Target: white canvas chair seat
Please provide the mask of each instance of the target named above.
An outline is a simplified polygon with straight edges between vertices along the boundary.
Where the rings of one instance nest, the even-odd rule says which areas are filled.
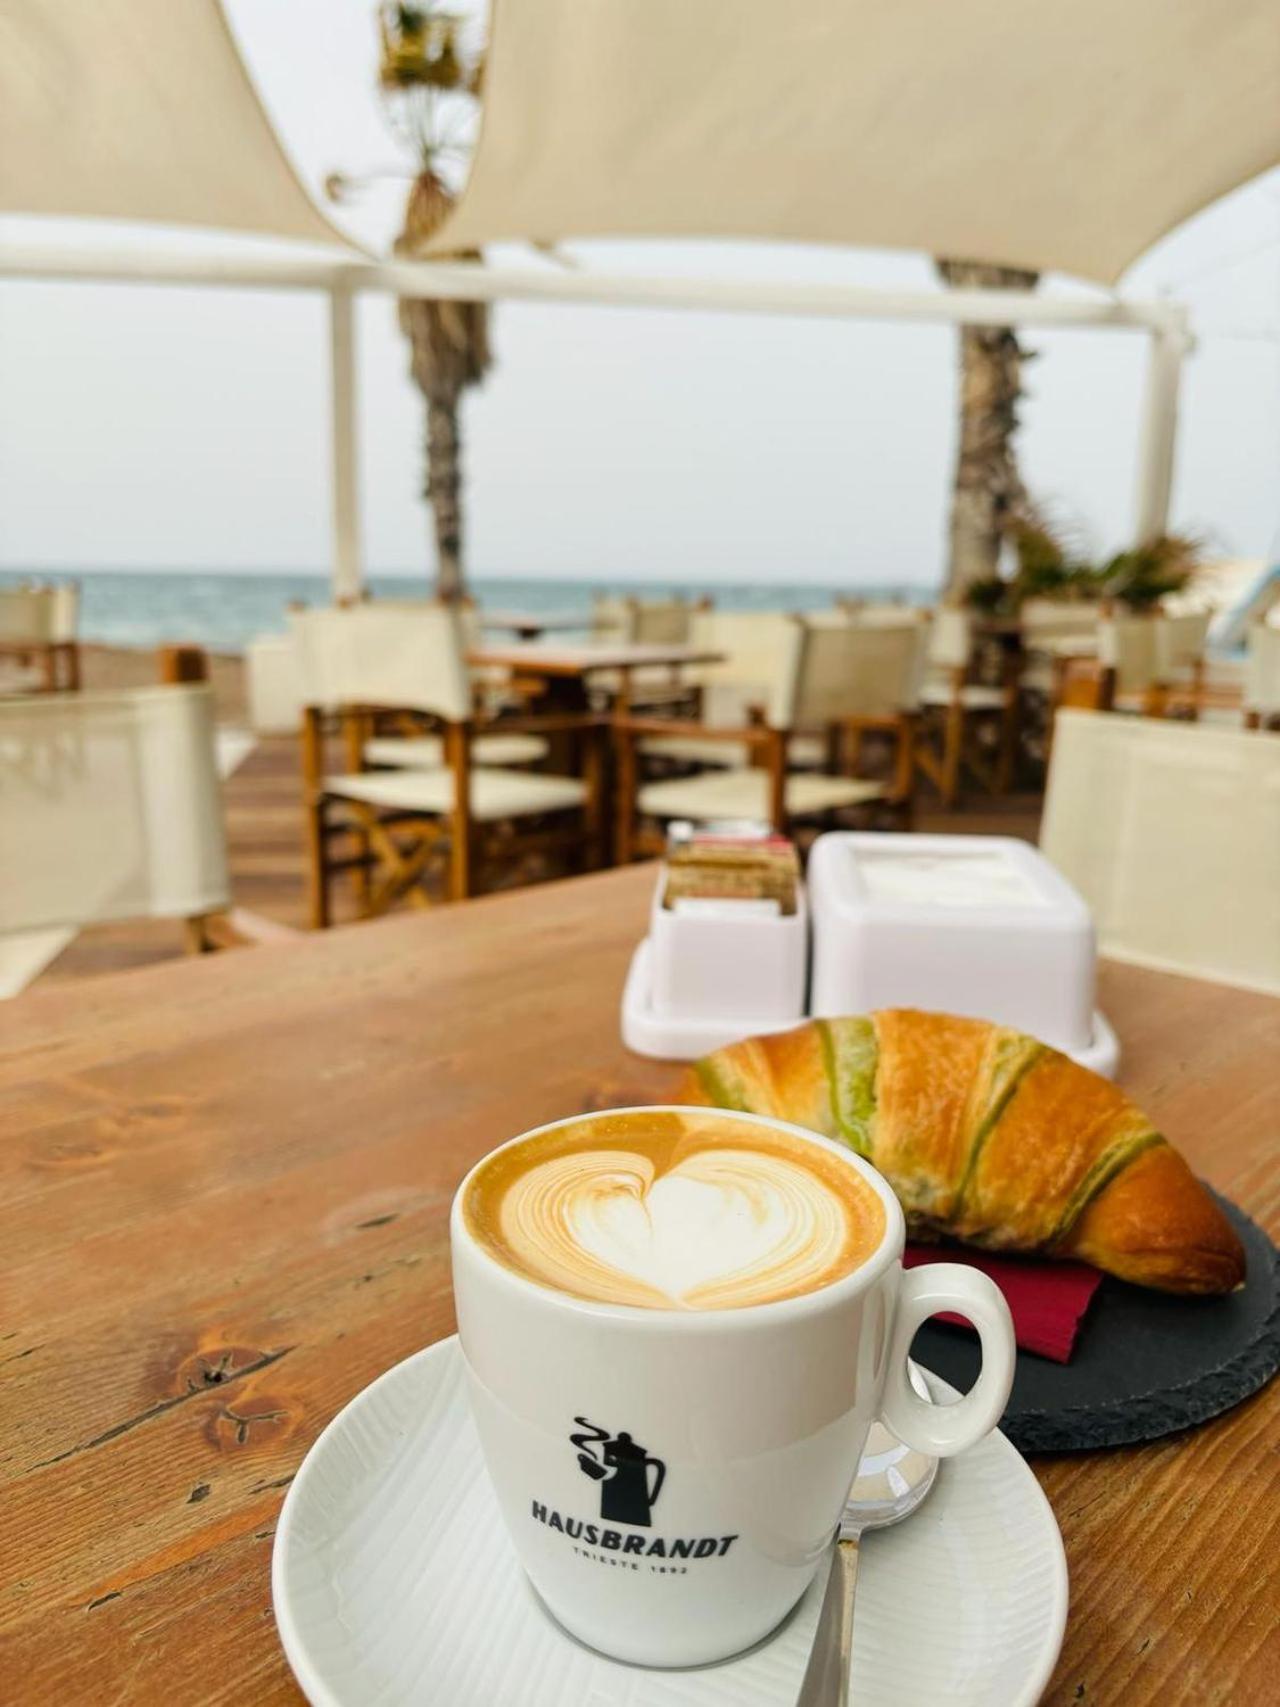
[[[1023,638],[1028,650],[1054,657],[1097,657],[1099,645],[1096,629],[1090,633],[1074,632],[1061,635],[1042,635]]]
[[[682,763],[699,764],[715,768],[744,768],[750,763],[750,751],[747,746],[693,736],[685,737],[673,736],[647,739],[638,744],[642,756],[662,758]],[[791,760],[798,768],[825,764],[827,756],[827,744],[821,736],[797,735],[790,740],[788,751]]]
[[[1064,709],[1058,714],[1041,835],[1041,849],[1084,896],[1094,916],[1100,951],[1118,959],[1280,994],[1280,743],[1274,736],[1157,719],[1134,719]]]
[[[476,767],[470,771],[470,815],[473,820],[487,822],[584,807],[587,787],[579,779],[511,770]],[[362,773],[325,777],[323,788],[326,795],[363,802],[384,811],[399,811],[429,815],[446,815],[454,809],[454,778],[450,771],[444,769]]]
[[[727,819],[769,820],[769,775],[761,769],[737,769],[647,784],[638,791],[637,804],[642,814],[659,818],[686,818],[703,822]],[[789,773],[785,783],[784,804],[788,818],[804,818],[859,805],[884,797],[887,789],[879,782],[809,773]]]
[[[404,737],[375,737],[365,742],[363,750],[365,760],[372,764],[405,769],[437,769],[445,763],[444,741],[438,735]],[[503,767],[536,763],[546,758],[549,750],[548,743],[543,737],[521,733],[501,734],[496,733],[475,736],[470,750],[476,764]]]
[[[949,683],[926,682],[921,688],[920,701],[922,705],[930,707],[946,707],[957,701],[965,711],[998,711],[1004,708],[1006,700],[1005,690],[999,687],[965,683],[956,689]]]

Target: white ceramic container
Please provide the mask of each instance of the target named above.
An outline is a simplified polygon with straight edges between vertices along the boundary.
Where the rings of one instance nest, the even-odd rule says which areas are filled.
[[[807,965],[808,914],[803,885],[798,883],[796,912],[784,916],[757,903],[718,901],[685,902],[670,910],[662,905],[667,873],[663,865],[656,885],[650,913],[649,1001],[655,1018],[665,1021],[726,1021],[733,1036],[797,1024],[804,1014]]]
[[[1100,1018],[1094,1014],[1095,942],[1091,913],[1076,891],[1036,849],[1013,838],[839,833],[819,836],[810,855],[808,875],[814,942],[810,1012],[816,1017],[855,1014],[886,1007],[908,1006],[987,1019],[1018,1028],[1107,1072],[1114,1065],[1089,1059],[1098,1046]]]

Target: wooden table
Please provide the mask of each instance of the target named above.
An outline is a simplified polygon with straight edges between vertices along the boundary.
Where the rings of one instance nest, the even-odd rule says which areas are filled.
[[[617,1006],[625,965],[646,917],[652,872],[638,867],[306,939],[34,992],[0,1008],[0,1668],[5,1706],[298,1702],[269,1613],[270,1546],[283,1491],[321,1427],[379,1371],[453,1329],[446,1226],[451,1191],[474,1158],[523,1127],[588,1107],[665,1095],[674,1070],[629,1056],[618,1041]],[[1065,1650],[1047,1699],[1055,1707],[1268,1702],[1275,1699],[1275,1526],[1280,1488],[1280,1383],[1209,1426],[1149,1447],[1035,1463],[1067,1540],[1073,1603]],[[1274,1230],[1280,1222],[1279,1002],[1219,986],[1107,964],[1100,999],[1124,1040],[1126,1083],[1208,1177]]]

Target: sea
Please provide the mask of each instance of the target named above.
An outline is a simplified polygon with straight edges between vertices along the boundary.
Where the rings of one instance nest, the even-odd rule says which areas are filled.
[[[285,608],[291,601],[323,606],[330,601],[330,583],[326,574],[187,571],[8,571],[0,571],[0,587],[24,581],[78,580],[81,587],[80,639],[120,647],[149,647],[174,641],[201,645],[210,651],[240,652],[253,637],[285,631]],[[720,609],[778,608],[799,611],[828,608],[838,595],[855,593],[859,598],[925,602],[929,591],[917,586],[808,584],[794,581],[727,585],[719,582],[597,581],[491,577],[473,579],[469,588],[483,607],[548,615],[580,614],[584,628],[588,625],[593,596],[661,598],[679,595],[689,598],[710,597]],[[373,575],[368,583],[373,597],[427,596],[428,577]]]

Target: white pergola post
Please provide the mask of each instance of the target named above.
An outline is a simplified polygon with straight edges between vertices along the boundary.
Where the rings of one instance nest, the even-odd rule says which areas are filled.
[[[1182,360],[1193,344],[1184,319],[1152,331],[1142,407],[1134,512],[1133,539],[1138,544],[1158,537],[1167,531],[1174,473]]]
[[[329,291],[331,395],[332,585],[335,604],[356,603],[364,591],[358,484],[358,415],[354,293],[343,283],[337,283]]]

